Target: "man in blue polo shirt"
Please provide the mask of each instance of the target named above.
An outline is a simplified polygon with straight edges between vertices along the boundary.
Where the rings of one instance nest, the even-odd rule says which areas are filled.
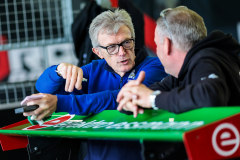
[[[91,63],[80,68],[71,64],[63,63],[47,68],[39,78],[36,84],[36,89],[44,95],[42,99],[29,102],[28,105],[38,104],[39,108],[36,110],[28,113],[24,113],[25,116],[38,115],[37,120],[41,120],[45,117],[50,115],[54,112],[67,112],[71,114],[84,115],[95,114],[105,110],[113,110],[117,109],[117,103],[116,101],[117,95],[120,90],[128,81],[136,79],[141,71],[146,71],[146,77],[143,82],[147,87],[155,82],[160,81],[167,75],[159,59],[155,57],[149,57],[145,48],[135,49],[135,34],[131,18],[125,10],[116,9],[115,11],[106,11],[97,16],[92,22],[90,26],[89,32],[93,47],[92,51],[102,59],[100,60],[96,60]],[[118,159],[120,160],[125,159],[141,159],[141,147],[139,141],[124,141],[96,140],[88,139],[88,154],[86,158],[90,160],[99,159],[109,160]]]

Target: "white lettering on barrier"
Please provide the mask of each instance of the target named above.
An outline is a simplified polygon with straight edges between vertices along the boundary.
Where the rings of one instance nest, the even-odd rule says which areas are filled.
[[[106,129],[113,129],[111,128],[116,129],[122,129],[124,125],[127,125],[129,123],[127,122],[122,122],[120,123],[114,124],[110,126],[107,126]]]
[[[147,121],[141,122],[122,122],[114,124],[114,122],[105,122],[105,120],[104,120],[97,122],[95,120],[88,122],[80,122],[82,123],[76,122],[68,122],[68,121],[52,126],[55,128],[90,128],[97,129],[101,128],[110,129],[126,129],[124,130],[133,129],[143,129],[160,130],[164,130],[168,129],[175,130],[185,129],[186,130],[198,127],[203,125],[205,123],[202,121],[198,121],[192,122],[186,121],[176,122],[161,122],[163,121],[155,122],[157,121],[151,122],[145,122]]]
[[[193,128],[195,128],[204,124],[204,122],[202,121],[198,121],[192,122],[186,121],[176,122],[178,121],[170,122],[166,122],[158,121],[160,122],[155,121],[151,122],[143,121],[145,122],[123,122],[117,123],[111,122],[107,122],[104,120],[102,120],[98,122],[95,120],[88,122],[82,122],[78,120],[70,120],[75,116],[73,115],[66,115],[59,117],[45,122],[42,126],[36,125],[30,126],[23,129],[21,130],[33,130],[42,129],[48,127],[61,128],[59,129],[66,128],[88,128],[97,129],[101,128],[110,129],[123,129],[127,130],[132,129],[143,129],[160,130],[164,130],[168,129],[175,130],[185,129],[185,130]]]

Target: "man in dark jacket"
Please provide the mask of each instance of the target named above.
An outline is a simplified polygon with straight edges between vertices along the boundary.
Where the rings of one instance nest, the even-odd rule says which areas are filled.
[[[140,84],[144,77],[144,73],[140,74],[137,80],[129,82],[121,90],[118,95],[117,101],[120,102],[117,110],[122,110],[133,111],[135,118],[139,112],[143,112],[143,109],[138,107],[138,105],[144,108],[162,109],[176,113],[180,113],[203,107],[222,106],[240,106],[240,62],[238,54],[240,53],[240,44],[230,35],[226,35],[222,32],[216,30],[207,36],[207,32],[202,18],[196,13],[184,7],[179,7],[172,9],[167,9],[162,11],[158,20],[155,32],[155,41],[157,45],[157,54],[163,65],[168,76],[163,80],[152,85],[148,89],[145,85]]]
[[[207,32],[202,18],[194,12],[186,8],[180,7],[168,11],[162,12],[162,16],[158,19],[155,34],[155,41],[157,45],[157,54],[159,58],[164,66],[166,73],[170,74],[162,82],[158,82],[152,85],[148,88],[143,85],[135,85],[143,79],[143,74],[137,81],[133,81],[124,86],[118,95],[118,100],[120,103],[118,110],[124,109],[133,111],[133,108],[137,107],[136,104],[145,108],[164,109],[175,113],[179,113],[202,107],[219,106],[235,106],[240,105],[240,68],[240,62],[238,54],[240,53],[240,44],[230,35],[226,35],[222,32],[218,31],[214,31],[210,35],[206,36]],[[135,102],[126,101],[127,98],[131,100],[132,94],[135,95],[133,101]],[[157,89],[161,92],[156,93]],[[155,98],[151,99],[154,94]]]

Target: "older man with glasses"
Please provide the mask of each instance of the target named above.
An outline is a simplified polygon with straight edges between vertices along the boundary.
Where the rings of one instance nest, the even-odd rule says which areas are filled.
[[[157,21],[157,26],[155,30],[155,40],[157,47],[157,54],[163,65],[168,76],[163,80],[148,87],[141,83],[144,79],[144,72],[141,73],[136,81],[131,81],[123,87],[119,93],[117,100],[119,103],[118,110],[125,110],[134,112],[135,118],[139,112],[144,113],[143,109],[138,107],[167,110],[176,113],[180,113],[203,107],[220,106],[240,106],[240,58],[239,60],[240,47],[239,43],[230,35],[226,35],[220,31],[214,31],[207,36],[207,31],[203,20],[201,16],[186,7],[181,6],[173,9],[166,9],[161,12],[160,17]],[[168,148],[165,142],[162,146],[165,150],[157,152],[165,159],[186,159],[186,155],[182,144],[168,144]]]
[[[143,83],[147,86],[161,80],[166,76],[167,76],[161,63],[157,57],[149,57],[145,48],[135,49],[135,34],[131,18],[127,12],[123,10],[115,9],[117,10],[103,12],[94,19],[90,26],[89,32],[93,47],[92,51],[101,58],[101,60],[97,60],[80,68],[72,64],[62,63],[58,65],[52,66],[45,70],[36,83],[36,89],[44,95],[42,99],[29,102],[28,105],[38,104],[39,108],[32,112],[24,113],[24,116],[37,115],[37,120],[41,120],[45,117],[50,115],[54,112],[67,112],[71,114],[84,115],[95,114],[105,110],[113,110],[117,109],[116,97],[123,85],[132,80],[136,79],[141,71],[145,71],[147,76]],[[88,140],[88,154],[86,159],[93,160],[97,160],[101,159],[108,160],[124,160],[142,159],[141,154],[141,147],[139,141],[118,141],[96,140]]]

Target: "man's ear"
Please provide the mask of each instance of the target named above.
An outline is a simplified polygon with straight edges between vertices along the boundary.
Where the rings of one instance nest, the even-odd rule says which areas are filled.
[[[99,58],[103,59],[104,58],[98,48],[92,48],[92,50]]]
[[[167,55],[170,55],[172,47],[172,43],[170,39],[166,37],[164,39],[164,49],[166,54],[167,52]]]

